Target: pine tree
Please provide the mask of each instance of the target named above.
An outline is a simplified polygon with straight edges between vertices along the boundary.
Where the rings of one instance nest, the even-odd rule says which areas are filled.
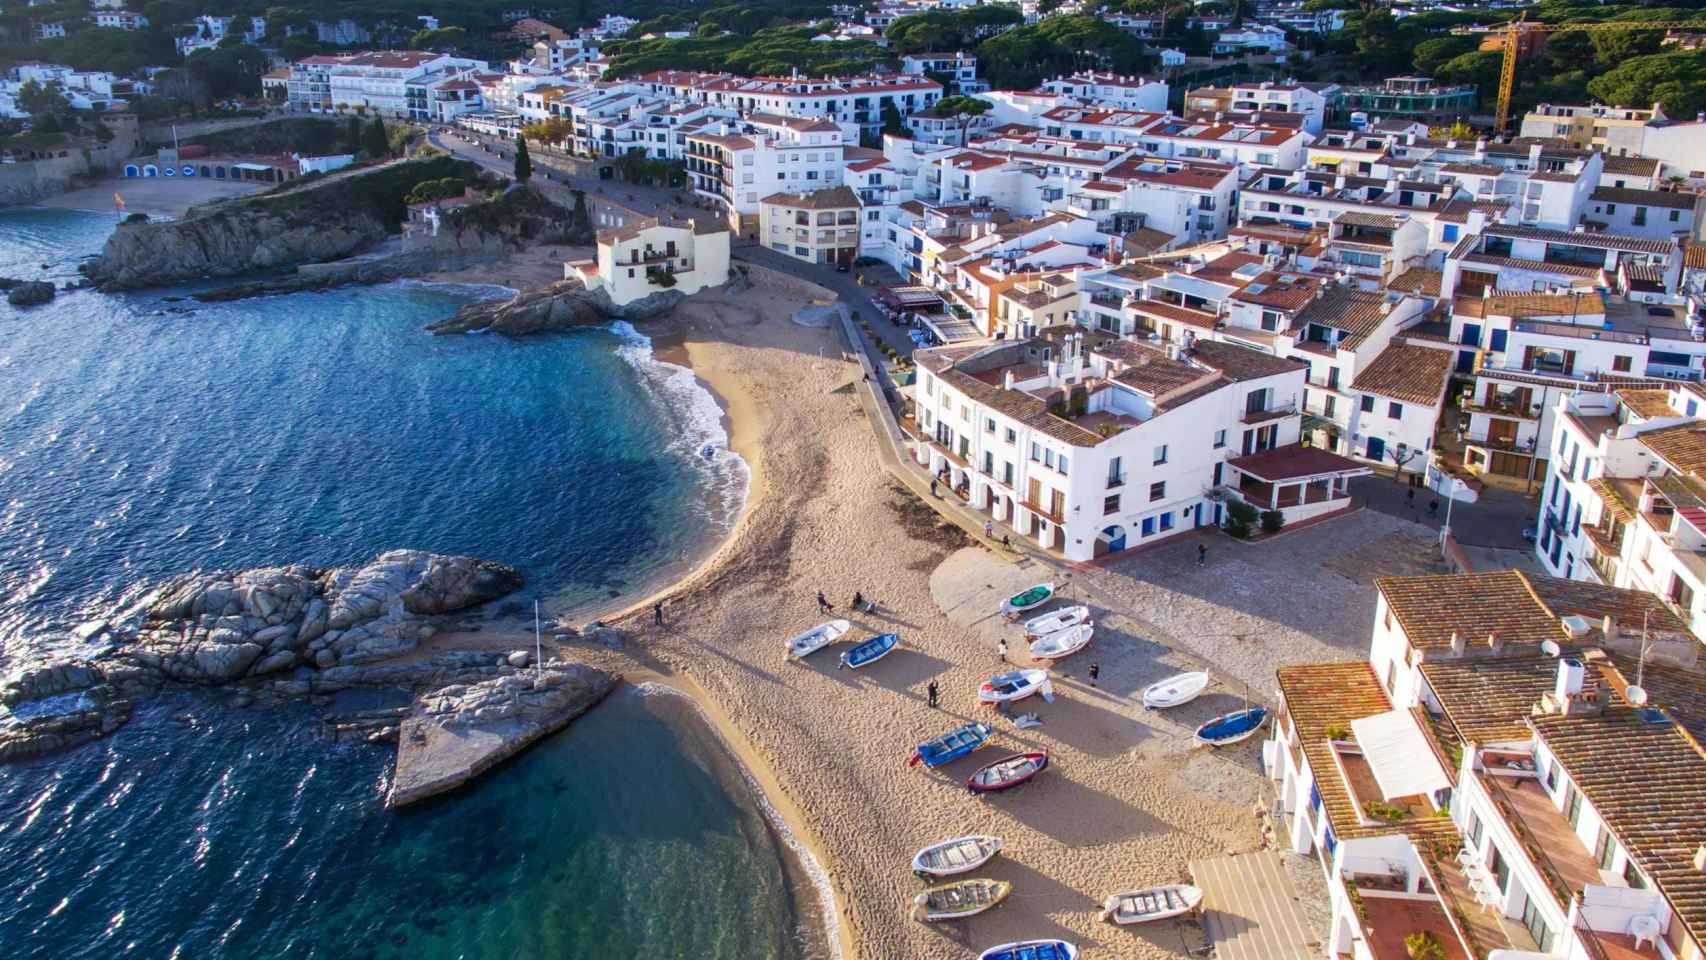
[[[376,114],[364,132],[364,151],[373,159],[383,159],[388,157],[390,153],[389,138],[381,117]]]
[[[525,137],[517,137],[516,151],[514,159],[514,180],[524,183],[530,179],[532,172],[532,165]]]
[[[363,133],[359,119],[353,116],[347,120],[345,139],[348,151],[353,154],[361,152],[363,140]]]

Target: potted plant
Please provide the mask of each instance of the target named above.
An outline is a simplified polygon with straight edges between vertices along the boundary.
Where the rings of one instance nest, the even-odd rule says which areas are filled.
[[[1444,960],[1445,954],[1444,947],[1433,932],[1424,930],[1405,935],[1404,941],[1409,957],[1413,960]]]

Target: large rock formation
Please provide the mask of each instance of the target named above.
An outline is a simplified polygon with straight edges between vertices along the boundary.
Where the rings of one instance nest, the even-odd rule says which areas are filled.
[[[342,172],[321,179],[295,183],[275,190],[196,207],[182,220],[119,224],[99,256],[82,268],[104,290],[123,290],[277,270],[345,257],[367,250],[396,231],[406,212],[402,197],[421,181],[472,174],[474,167],[466,162],[440,156],[429,160],[401,161],[368,169]]]
[[[618,307],[605,289],[587,290],[578,280],[565,280],[546,286],[523,291],[507,299],[495,299],[468,305],[447,319],[427,325],[428,332],[441,335],[475,332],[489,332],[515,336],[604,324],[614,319],[643,320],[668,312],[686,297],[677,290],[662,290]]]
[[[438,618],[502,596],[522,586],[521,574],[506,565],[475,558],[396,549],[360,566],[326,569],[291,566],[185,576],[164,586],[135,623],[101,625],[81,632],[105,636],[112,644],[96,658],[39,665],[15,673],[0,683],[0,702],[10,708],[12,722],[0,728],[0,760],[37,755],[111,732],[128,717],[130,702],[167,684],[220,685],[286,676],[271,688],[280,696],[303,695],[363,684],[388,685],[410,675],[363,677],[358,668],[407,654],[439,629]],[[437,686],[459,677],[488,678],[489,656],[421,666],[411,675],[423,685]],[[316,687],[313,677],[344,672]]]
[[[393,807],[404,806],[457,788],[541,738],[559,729],[603,699],[621,678],[589,666],[552,661],[538,671],[504,676],[475,684],[449,686],[421,699],[417,715],[402,723],[396,768],[387,802]],[[525,666],[528,658],[523,652],[506,659],[511,666]]]

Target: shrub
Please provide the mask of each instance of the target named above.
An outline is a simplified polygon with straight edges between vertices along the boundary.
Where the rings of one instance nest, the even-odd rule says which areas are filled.
[[[1350,731],[1344,726],[1340,724],[1328,725],[1324,732],[1328,740],[1341,741],[1349,739]]]
[[[1445,953],[1443,946],[1433,932],[1424,930],[1406,935],[1404,941],[1407,950],[1412,960],[1443,960]]]
[[[1406,815],[1405,809],[1397,805],[1379,800],[1364,801],[1363,807],[1366,814],[1372,818],[1386,822],[1396,822],[1404,819]]]
[[[1249,522],[1229,515],[1224,526],[1225,531],[1230,535],[1238,539],[1247,539],[1251,533],[1251,528]]]
[[[1227,507],[1227,514],[1230,519],[1240,522],[1247,527],[1258,519],[1258,512],[1256,508],[1241,500],[1229,500]]]
[[[676,286],[677,282],[675,275],[669,271],[652,268],[647,270],[647,279],[650,284],[663,288],[670,288]]]
[[[1267,534],[1277,533],[1284,525],[1284,515],[1279,510],[1269,510],[1261,512],[1260,517],[1261,530]]]

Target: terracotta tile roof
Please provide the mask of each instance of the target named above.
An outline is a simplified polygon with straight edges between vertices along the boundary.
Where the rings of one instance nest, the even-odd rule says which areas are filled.
[[[1482,235],[1518,239],[1530,239],[1565,245],[1583,246],[1597,249],[1641,252],[1663,254],[1675,249],[1674,241],[1649,239],[1603,233],[1582,233],[1521,225],[1501,224],[1489,224]],[[1535,175],[1530,179],[1541,179],[1547,175]]]
[[[1123,239],[1123,251],[1128,255],[1152,253],[1162,249],[1175,241],[1176,237],[1161,230],[1145,226],[1126,234]]]
[[[1428,835],[1456,832],[1449,818],[1429,818],[1425,821],[1364,825],[1333,755],[1328,731],[1347,737],[1352,721],[1391,711],[1392,706],[1367,661],[1291,665],[1277,670],[1278,683],[1295,739],[1307,759],[1334,835],[1343,839],[1399,833]]]
[[[1610,830],[1669,903],[1689,934],[1697,940],[1706,940],[1706,872],[1693,867],[1696,852],[1706,837],[1706,756],[1697,740],[1659,711],[1608,707],[1602,715],[1538,716],[1529,720],[1538,738],[1561,765]]]
[[[1586,293],[1580,297],[1570,294],[1534,293],[1496,293],[1488,297],[1461,296],[1454,298],[1453,313],[1460,316],[1481,317],[1504,317],[1513,318],[1604,316],[1606,309],[1604,296],[1596,291]]]
[[[1146,316],[1183,323],[1199,328],[1213,330],[1218,322],[1216,314],[1159,301],[1144,299],[1137,299],[1128,304],[1129,309]]]
[[[1654,418],[1675,416],[1676,412],[1671,408],[1669,401],[1670,393],[1662,389],[1642,389],[1626,388],[1616,390],[1615,394],[1624,405],[1636,414],[1645,418]]]
[[[1353,472],[1364,474],[1371,472],[1366,465],[1317,447],[1305,447],[1300,444],[1289,444],[1226,461],[1233,467],[1258,479],[1272,483],[1290,482],[1332,474]]]
[[[1636,175],[1649,177],[1658,175],[1661,164],[1660,160],[1631,156],[1605,156],[1603,160],[1603,173]]]
[[[1597,627],[1602,619],[1609,614],[1625,631],[1638,629],[1645,617],[1651,630],[1687,634],[1688,626],[1671,613],[1659,598],[1646,591],[1605,586],[1580,580],[1559,578],[1535,574],[1523,574],[1536,595],[1557,617],[1583,615]]]
[[[1685,255],[1685,266],[1698,269],[1706,269],[1706,245],[1692,244],[1687,248]]]
[[[1307,361],[1300,358],[1283,358],[1235,344],[1198,339],[1192,348],[1190,356],[1198,362],[1212,367],[1234,382],[1239,382],[1301,371],[1307,369]]]
[[[1302,329],[1312,322],[1344,331],[1346,335],[1340,344],[1341,348],[1355,350],[1388,316],[1381,310],[1386,301],[1384,294],[1346,286],[1331,286],[1326,289],[1322,297],[1299,311],[1294,320],[1293,329]]]
[[[1405,345],[1389,345],[1353,380],[1352,389],[1417,404],[1431,406],[1440,403],[1455,360],[1454,351],[1423,346]]]
[[[1387,290],[1425,296],[1439,297],[1443,277],[1441,271],[1417,267],[1412,267],[1394,278],[1385,285]]]
[[[1419,669],[1442,710],[1447,728],[1464,743],[1473,742],[1482,745],[1528,740],[1531,734],[1526,721],[1543,695],[1556,689],[1559,658],[1536,652],[1512,657],[1464,659],[1424,659]],[[1598,666],[1586,666],[1587,681],[1597,681],[1601,675]]]
[[[845,185],[798,194],[776,193],[763,198],[763,203],[808,210],[836,210],[861,207],[858,195],[850,188]]]
[[[1328,282],[1328,278],[1308,273],[1271,271],[1263,271],[1231,295],[1233,299],[1287,311],[1295,311],[1307,305]]]
[[[1698,473],[1706,470],[1706,430],[1696,423],[1648,431],[1638,435],[1638,441],[1677,470],[1684,473]]]
[[[1000,412],[1057,440],[1077,446],[1094,446],[1104,439],[1101,435],[1054,415],[1045,401],[1018,390],[1009,390],[987,383],[970,373],[947,366],[937,374],[945,384],[957,390],[975,402]],[[920,366],[926,364],[925,358],[919,357]],[[934,352],[920,351],[920,355]]]
[[[1545,640],[1565,640],[1561,624],[1517,570],[1478,573],[1376,578],[1375,585],[1412,647],[1419,650],[1449,650],[1452,632],[1460,632],[1469,645],[1485,647],[1490,633],[1496,629],[1505,645],[1537,644]]]
[[[1693,210],[1698,196],[1690,193],[1607,186],[1602,186],[1595,189],[1590,198],[1596,201],[1668,208],[1672,209]]]
[[[1601,497],[1606,511],[1612,515],[1615,520],[1625,523],[1631,522],[1635,515],[1635,506],[1625,501],[1608,478],[1600,477],[1588,481],[1588,486]]]

